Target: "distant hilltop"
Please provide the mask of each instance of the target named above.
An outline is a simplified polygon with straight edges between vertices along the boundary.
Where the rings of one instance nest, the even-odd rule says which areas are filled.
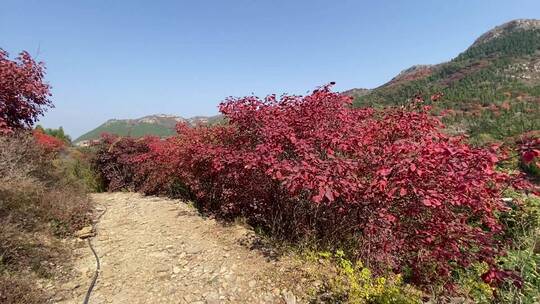
[[[503,24],[498,26],[487,32],[483,34],[475,41],[471,47],[474,47],[488,42],[493,39],[501,37],[513,33],[511,32],[521,31],[540,30],[540,20],[536,19],[516,19]]]
[[[192,126],[203,124],[212,124],[220,122],[223,116],[197,116],[189,118],[184,118],[180,116],[165,114],[154,114],[135,119],[112,119],[108,120],[96,128],[82,135],[73,142],[79,146],[84,146],[99,138],[102,133],[106,133],[124,136],[140,137],[150,135],[162,137],[170,136],[175,134],[175,127],[177,123],[184,122]]]
[[[427,97],[435,92],[441,92],[445,95],[443,101],[437,104],[442,108],[465,112],[477,110],[508,100],[508,96],[518,96],[522,99],[532,100],[538,97],[540,90],[540,19],[516,19],[497,26],[480,35],[471,46],[449,61],[436,64],[423,64],[415,65],[402,71],[383,85],[370,89],[353,89],[343,92],[355,99],[354,104],[358,106],[372,106],[379,107],[384,106],[401,105],[414,95],[419,93]]]

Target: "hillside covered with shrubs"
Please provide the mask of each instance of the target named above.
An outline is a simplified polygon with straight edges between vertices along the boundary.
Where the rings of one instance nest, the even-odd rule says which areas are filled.
[[[407,104],[413,96],[420,95],[427,100],[435,92],[440,92],[445,96],[442,100],[433,105],[433,114],[444,116],[444,120],[453,134],[468,134],[475,142],[482,143],[504,140],[512,141],[522,133],[540,129],[540,20],[515,20],[504,24],[484,34],[469,48],[448,62],[435,65],[416,66],[403,72],[386,84],[362,94],[349,93],[356,96],[354,105],[359,107],[370,106],[397,106]]]

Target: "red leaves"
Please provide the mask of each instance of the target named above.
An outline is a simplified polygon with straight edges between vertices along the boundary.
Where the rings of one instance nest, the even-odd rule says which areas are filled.
[[[407,193],[407,189],[403,188],[401,188],[399,193],[401,197],[402,196],[403,196],[407,195],[408,191]]]
[[[61,140],[53,136],[51,136],[38,129],[37,129],[33,131],[33,135],[38,145],[42,147],[45,151],[50,152],[57,152],[64,148],[65,147],[65,143]]]
[[[389,175],[390,175],[390,174],[392,170],[393,169],[387,168],[383,168],[376,172],[381,176],[385,177]]]
[[[518,141],[518,150],[521,156],[521,160],[526,166],[534,165],[540,168],[540,137],[525,136]]]
[[[441,100],[444,95],[445,94],[441,92],[437,92],[437,93],[432,95],[430,98],[432,102],[435,102]]]
[[[181,184],[195,195],[201,206],[222,216],[244,216],[257,225],[273,229],[277,217],[283,221],[286,228],[280,227],[280,236],[305,234],[347,239],[362,235],[360,253],[373,262],[389,263],[396,269],[410,268],[416,281],[449,280],[455,263],[467,265],[475,261],[492,261],[501,246],[496,240],[500,225],[495,214],[505,209],[498,193],[512,178],[506,174],[492,169],[497,161],[496,148],[484,149],[470,147],[460,138],[449,137],[440,131],[441,122],[424,111],[411,111],[404,109],[387,109],[382,111],[350,108],[350,97],[330,92],[329,86],[325,86],[304,97],[298,96],[228,98],[219,107],[230,123],[224,126],[188,128],[185,124],[177,126],[178,135],[166,140],[105,139],[98,155],[98,166],[111,190],[125,187],[151,193],[170,193],[176,184]],[[416,96],[416,103],[423,103],[422,96]]]
[[[515,272],[493,268],[491,268],[484,274],[481,277],[483,281],[493,286],[497,286],[501,284],[506,281],[511,281],[513,285],[517,288],[521,289],[523,286],[523,280]]]
[[[0,49],[0,135],[10,134],[17,129],[26,129],[33,125],[39,116],[43,114],[47,107],[52,107],[51,101],[48,99],[50,95],[50,86],[43,81],[44,73],[44,67],[43,63],[36,63],[27,52],[22,52],[15,61],[10,60],[6,52]]]
[[[422,201],[423,204],[427,207],[436,207],[441,206],[441,202],[439,200],[430,198],[424,198]]]
[[[529,150],[522,153],[522,159],[524,163],[524,164],[528,165],[534,161],[539,155],[540,157],[540,150],[532,149],[534,150]]]
[[[329,202],[333,202],[334,200],[334,196],[331,189],[330,188],[326,188],[324,194],[324,195],[328,200]]]

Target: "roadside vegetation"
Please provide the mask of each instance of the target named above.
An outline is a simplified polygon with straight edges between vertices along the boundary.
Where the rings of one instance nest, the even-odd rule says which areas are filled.
[[[287,244],[301,244],[334,267],[336,275],[325,279],[325,295],[329,302],[374,303],[416,303],[427,300],[442,301],[460,297],[478,302],[502,302],[517,297],[525,303],[535,303],[538,296],[538,254],[534,248],[538,234],[538,206],[535,187],[523,173],[509,163],[537,164],[540,155],[535,147],[525,144],[514,155],[497,146],[473,147],[465,138],[446,135],[440,120],[432,116],[422,97],[418,96],[406,108],[388,108],[383,110],[351,108],[351,98],[330,91],[330,86],[325,86],[304,97],[294,96],[228,99],[219,106],[228,121],[226,125],[190,127],[178,124],[177,135],[163,140],[156,137],[138,139],[105,135],[98,147],[94,163],[107,189],[113,191],[125,189],[155,195],[165,195],[193,199],[201,210],[224,220],[245,219],[262,233]]]
[[[88,164],[67,146],[68,141],[62,130],[30,130],[36,118],[52,105],[49,99],[49,86],[43,82],[44,70],[43,65],[34,61],[27,53],[23,53],[15,60],[10,60],[5,52],[0,51],[0,303],[44,303],[53,296],[45,289],[43,282],[56,277],[67,264],[71,252],[61,240],[89,223],[92,209],[87,195],[88,187],[81,177],[92,172]]]

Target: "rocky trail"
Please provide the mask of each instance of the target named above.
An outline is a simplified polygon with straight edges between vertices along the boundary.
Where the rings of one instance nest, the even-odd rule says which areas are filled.
[[[101,271],[88,303],[280,303],[292,304],[302,302],[302,290],[311,284],[288,258],[273,258],[271,250],[258,245],[258,239],[250,229],[238,224],[225,225],[210,218],[203,217],[191,206],[181,201],[155,197],[146,197],[133,193],[104,193],[92,195],[99,211],[105,212],[96,225],[97,235],[91,240],[101,263]],[[82,303],[96,267],[95,258],[85,242],[79,240],[75,256],[75,274],[58,288],[56,303]]]

